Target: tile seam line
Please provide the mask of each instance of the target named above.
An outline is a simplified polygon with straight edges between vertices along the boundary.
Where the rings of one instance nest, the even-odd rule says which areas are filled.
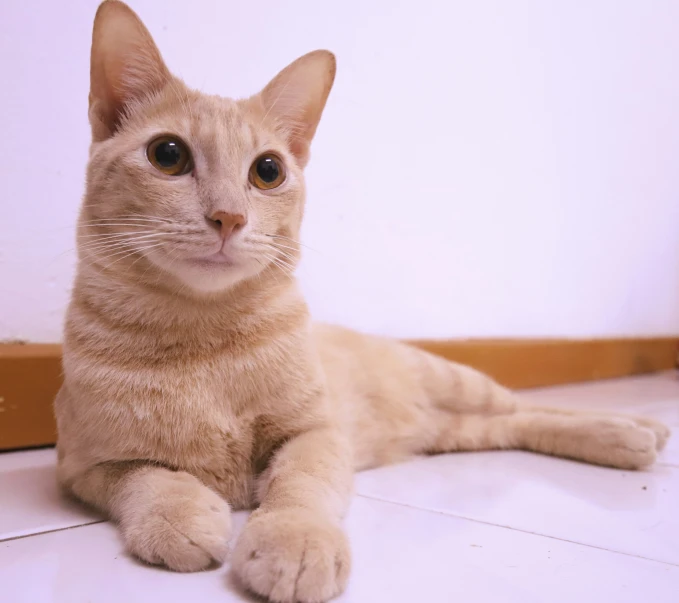
[[[528,530],[482,520],[475,518],[426,507],[421,507],[376,496],[357,493],[355,496],[384,503],[433,514],[465,520],[484,525],[501,528],[518,532],[583,546],[612,553],[618,554],[679,568],[679,564],[640,555],[614,550],[599,546]],[[0,538],[0,543],[11,542],[17,540],[75,529],[108,522],[108,520],[96,520],[87,523],[31,533],[4,538]]]
[[[103,523],[108,523],[108,520],[97,520],[86,523],[47,530],[44,530],[32,533],[13,536],[6,538],[0,538],[0,544],[17,540],[54,533],[95,525]]]
[[[672,567],[679,567],[679,564],[671,562],[626,552],[614,550],[599,546],[537,532],[491,522],[453,513],[443,511],[426,507],[420,507],[372,495],[356,494],[356,496],[366,499],[403,507],[410,509],[469,521],[485,525],[514,531],[568,543],[579,545],[598,550],[644,560],[665,565]]]

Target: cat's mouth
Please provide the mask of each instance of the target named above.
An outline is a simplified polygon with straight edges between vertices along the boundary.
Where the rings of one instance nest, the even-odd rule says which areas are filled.
[[[189,258],[184,261],[193,266],[198,268],[209,269],[219,267],[234,267],[237,263],[234,258],[224,254],[221,250],[217,252],[206,256],[202,256],[193,258]]]

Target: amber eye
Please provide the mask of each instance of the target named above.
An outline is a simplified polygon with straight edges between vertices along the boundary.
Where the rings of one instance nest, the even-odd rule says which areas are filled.
[[[250,182],[256,187],[260,189],[267,190],[275,188],[281,185],[285,179],[285,172],[283,164],[279,158],[272,154],[265,154],[260,156],[255,160],[250,168],[249,175]]]
[[[147,157],[150,163],[158,170],[168,175],[177,176],[190,172],[193,166],[191,155],[185,144],[177,138],[169,136],[163,136],[152,141],[147,148]]]

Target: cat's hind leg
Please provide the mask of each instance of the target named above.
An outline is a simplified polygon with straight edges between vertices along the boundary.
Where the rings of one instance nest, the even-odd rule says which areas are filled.
[[[533,406],[529,408],[533,411],[563,416],[587,416],[603,418],[620,418],[633,421],[638,426],[647,428],[654,432],[656,439],[656,447],[657,451],[663,450],[671,434],[670,430],[666,425],[659,421],[648,417],[636,415],[618,413],[595,410],[574,409],[559,407],[551,407]]]
[[[656,459],[657,451],[663,447],[671,432],[664,425],[650,418],[584,410],[541,407],[525,403],[516,394],[501,386],[485,375],[471,368],[428,356],[422,374],[426,376],[425,386],[431,402],[427,442],[421,451],[430,453],[500,449],[520,449],[624,469],[638,469],[652,464]]]
[[[518,406],[512,413],[496,415],[450,413],[439,418],[440,429],[437,437],[427,452],[436,453],[444,452],[501,449],[520,449],[602,465],[624,469],[639,469],[652,464],[656,459],[658,440],[653,430],[623,416],[601,416],[584,412],[580,414],[562,414]]]

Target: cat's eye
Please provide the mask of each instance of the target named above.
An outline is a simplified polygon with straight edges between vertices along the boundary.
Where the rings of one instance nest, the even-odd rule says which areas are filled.
[[[267,153],[260,156],[254,161],[249,170],[249,179],[252,185],[263,190],[269,190],[280,186],[285,180],[286,174],[282,161],[276,156],[270,153]]]
[[[190,172],[193,167],[193,163],[191,155],[187,147],[180,139],[170,136],[163,136],[153,140],[147,147],[147,157],[150,163],[157,169],[165,174],[173,176],[178,176]]]

